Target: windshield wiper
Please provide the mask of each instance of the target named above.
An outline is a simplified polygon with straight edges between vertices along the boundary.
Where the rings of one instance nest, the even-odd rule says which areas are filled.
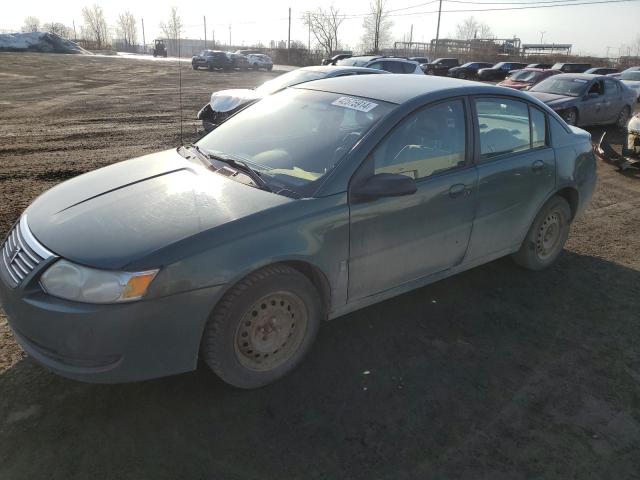
[[[242,173],[250,177],[256,185],[260,188],[271,192],[272,190],[258,171],[254,169],[245,161],[234,156],[224,153],[216,151],[206,151],[197,145],[189,145],[193,148],[202,156],[210,160],[212,159],[230,165]]]

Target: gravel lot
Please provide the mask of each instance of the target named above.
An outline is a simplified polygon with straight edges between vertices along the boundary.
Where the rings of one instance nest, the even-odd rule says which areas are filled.
[[[205,369],[166,379],[115,386],[88,385],[56,377],[21,354],[0,312],[0,478],[5,479],[176,479],[367,479],[376,478],[493,479],[624,479],[640,477],[640,255],[640,177],[622,174],[601,161],[598,188],[589,211],[574,224],[566,251],[553,269],[537,273],[523,271],[504,259],[325,324],[313,351],[300,368],[277,384],[253,392],[230,389]],[[178,66],[172,63],[119,58],[5,53],[0,55],[0,232],[2,236],[35,196],[59,182],[86,171],[179,144]],[[278,73],[197,73],[188,67],[182,69],[184,142],[194,140],[195,115],[214,89],[255,86]],[[611,139],[620,144],[622,133],[611,128]]]

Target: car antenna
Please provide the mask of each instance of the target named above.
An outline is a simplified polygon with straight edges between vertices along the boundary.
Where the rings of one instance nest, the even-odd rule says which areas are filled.
[[[181,86],[182,88],[181,69],[182,64],[181,57],[181,47],[180,36],[178,35],[178,57],[179,89],[179,105],[180,127],[180,145],[184,144],[183,137],[183,128],[182,107],[182,95]]]

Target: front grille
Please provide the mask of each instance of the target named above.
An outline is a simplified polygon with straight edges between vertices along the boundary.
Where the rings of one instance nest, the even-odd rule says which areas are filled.
[[[20,221],[11,231],[2,247],[2,258],[5,269],[13,284],[14,288],[21,284],[28,275],[41,263],[51,257],[53,253],[49,251],[40,244],[31,233],[28,228],[24,214]]]

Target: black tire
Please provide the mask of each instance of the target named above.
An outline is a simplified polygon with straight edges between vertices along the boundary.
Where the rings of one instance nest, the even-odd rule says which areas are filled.
[[[252,68],[256,71],[260,70],[259,69],[258,64],[253,64]]]
[[[563,111],[561,116],[563,119],[568,125],[577,126],[578,122],[578,113],[577,109],[573,108]]]
[[[201,358],[226,383],[239,388],[257,388],[277,380],[295,368],[302,360],[313,344],[323,317],[323,308],[320,296],[312,283],[305,275],[285,265],[272,265],[252,273],[239,282],[226,293],[217,305],[208,322],[203,335],[201,347]]]
[[[552,196],[540,210],[536,216],[520,248],[513,256],[514,261],[522,267],[532,270],[542,270],[553,264],[561,252],[568,237],[571,220],[571,210],[567,201],[559,196]]]
[[[458,78],[463,79],[467,79],[467,74],[465,72],[461,72],[458,76]]]
[[[210,71],[214,71],[214,67],[213,64],[209,63],[211,64],[208,64],[208,70]]]
[[[272,71],[273,67],[272,65],[270,66],[268,66],[267,69],[268,71]]]
[[[624,106],[622,110],[619,113],[616,120],[615,125],[620,128],[625,129],[626,129],[628,121],[629,121],[630,113],[630,109],[628,106]]]
[[[197,70],[198,68],[196,64],[192,64],[192,66],[193,70]]]

